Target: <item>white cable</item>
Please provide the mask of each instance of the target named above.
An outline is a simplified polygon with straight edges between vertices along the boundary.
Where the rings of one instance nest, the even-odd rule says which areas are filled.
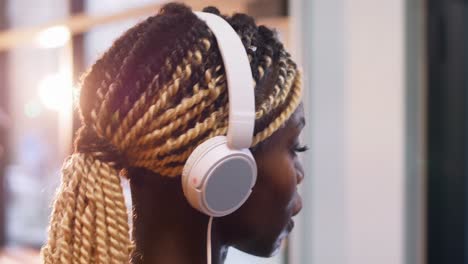
[[[211,216],[209,220],[207,231],[207,264],[211,264],[212,262],[211,257],[212,259],[211,244],[211,233],[213,218],[213,216]]]

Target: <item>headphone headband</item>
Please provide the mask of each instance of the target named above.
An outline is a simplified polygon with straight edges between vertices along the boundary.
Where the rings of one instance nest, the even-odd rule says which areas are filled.
[[[229,120],[227,136],[229,148],[239,149],[249,148],[252,142],[255,120],[255,111],[254,82],[247,53],[242,43],[240,38],[230,24],[222,18],[214,14],[203,12],[194,12],[198,17],[206,23],[215,36],[222,56],[225,70],[228,89],[229,103]]]

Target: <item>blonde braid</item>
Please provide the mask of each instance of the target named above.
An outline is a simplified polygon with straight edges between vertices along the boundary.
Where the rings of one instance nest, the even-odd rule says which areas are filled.
[[[75,164],[69,160],[62,169],[63,177],[63,182],[67,184],[62,185],[57,195],[62,196],[62,200],[57,200],[54,206],[54,212],[52,216],[52,221],[54,224],[50,226],[56,230],[52,236],[52,238],[57,240],[51,240],[51,247],[47,249],[46,253],[51,254],[51,255],[45,257],[46,262],[50,260],[62,262],[63,263],[71,263],[73,252],[70,246],[73,238],[72,233],[73,217],[76,204],[75,194],[74,190],[80,187],[80,183],[77,177],[78,173],[74,172]]]
[[[80,216],[81,222],[83,227],[82,230],[82,239],[78,236],[76,240],[80,240],[81,244],[76,246],[82,246],[79,250],[81,254],[80,263],[94,263],[95,257],[92,252],[93,248],[91,247],[96,243],[96,239],[94,235],[93,230],[95,226],[96,213],[96,206],[92,203],[87,203],[89,204],[85,207],[84,214]],[[93,196],[95,183],[95,179],[88,174],[87,173],[85,177],[86,181],[86,193],[85,195],[89,197]]]
[[[150,150],[145,151],[141,151],[138,155],[138,160],[134,165],[145,167],[152,169],[155,169],[160,166],[158,164],[154,164],[154,160],[163,155],[170,152],[181,148],[187,145],[194,139],[198,137],[203,133],[209,130],[214,125],[217,120],[227,109],[227,106],[213,113],[202,122],[198,122],[193,128],[189,129],[186,133],[179,136],[175,138],[171,138],[167,140],[164,145],[156,147]],[[143,166],[144,163],[148,166]]]
[[[86,202],[85,200],[88,183],[87,180],[88,177],[84,176],[81,184],[86,188],[78,188],[78,194],[76,198],[76,208],[77,216],[74,220],[73,231],[73,238],[72,242],[73,248],[73,262],[77,263],[81,263],[81,254],[84,254],[83,258],[89,257],[84,250],[81,250],[83,240],[90,239],[89,235],[84,239],[81,237],[85,236],[84,231],[84,225],[82,222],[82,218],[85,214]]]
[[[96,238],[96,259],[98,263],[110,263],[110,254],[108,249],[109,241],[107,234],[106,220],[106,216],[103,191],[102,190],[102,186],[98,183],[98,179],[96,179],[96,187],[94,191],[96,200],[95,199],[96,211],[96,228],[95,232]]]
[[[77,211],[78,213],[75,220],[74,233],[73,253],[74,255],[74,263],[93,263],[92,246],[95,242],[95,238],[92,232],[95,225],[95,204],[87,202],[86,197],[90,197],[93,196],[95,182],[93,177],[90,177],[90,173],[85,173],[82,182],[83,187],[79,189],[77,200]],[[83,165],[79,167],[82,168],[87,165]],[[78,173],[77,169],[74,173]]]
[[[225,89],[224,76],[222,75],[214,78],[207,83],[208,89],[200,89],[201,83],[197,83],[193,85],[194,95],[187,98],[183,98],[181,102],[173,108],[168,109],[167,111],[163,113],[148,125],[147,131],[151,131],[165,125],[176,117],[182,115],[195,105],[202,103],[210,103],[214,102]]]
[[[41,254],[44,259],[44,263],[57,263],[59,258],[58,259],[57,246],[57,241],[59,240],[60,224],[56,219],[61,219],[64,211],[61,209],[65,206],[63,199],[54,201],[53,209],[51,215],[51,223],[49,229],[49,237],[48,246],[44,247]],[[62,193],[65,186],[61,185],[57,193]],[[62,172],[63,170],[65,168],[62,168]]]
[[[278,83],[273,86],[273,93],[269,94],[268,100],[264,101],[258,108],[256,112],[256,118],[259,118],[278,106],[283,103],[286,98],[289,94],[292,82],[294,81],[296,74],[295,68],[290,65],[286,63],[287,59],[282,57],[279,62],[279,65],[284,65],[278,69],[279,74],[278,79]],[[271,59],[266,60],[270,61]]]
[[[116,170],[110,165],[101,161],[88,154],[79,153],[73,154],[62,170],[62,186],[57,194],[51,221],[51,229],[58,232],[51,232],[47,245],[42,249],[41,254],[45,263],[93,263],[97,261],[101,263],[127,263],[130,252],[133,246],[129,239],[129,230],[126,210],[122,191],[120,185],[120,179]],[[79,213],[75,212],[75,205]],[[93,249],[96,244],[96,250]]]
[[[117,129],[115,134],[110,141],[117,145],[123,140],[123,135],[126,134],[126,139],[136,137],[138,131],[135,131],[135,127],[129,131],[131,125],[140,122],[140,127],[150,120],[157,112],[153,111],[165,105],[165,101],[160,102],[161,98],[163,100],[169,96],[173,96],[178,90],[180,82],[188,79],[191,75],[191,69],[192,65],[201,65],[203,57],[201,51],[195,48],[196,49],[186,51],[186,57],[182,59],[182,64],[173,67],[173,60],[166,58],[163,69],[169,72],[174,68],[174,72],[172,75],[172,82],[168,84],[170,86],[161,87],[160,74],[156,74],[152,79],[147,89],[140,97],[133,107],[121,122],[121,124]],[[205,44],[203,39],[199,40],[199,42],[207,52],[210,47]],[[154,99],[147,102],[148,98],[154,98]],[[155,91],[159,92],[155,97],[154,94]],[[121,147],[126,148],[125,143]],[[152,107],[152,109],[148,109],[148,107]],[[146,113],[142,111],[146,109]]]
[[[102,189],[103,206],[105,210],[105,221],[106,233],[105,238],[108,243],[106,244],[111,260],[116,263],[123,263],[128,261],[128,256],[131,245],[129,238],[129,231],[127,214],[123,194],[120,183],[120,178],[116,176],[116,171],[108,165],[97,160],[95,160],[95,166],[91,167],[91,173],[97,173],[101,176],[97,180],[97,185]]]
[[[289,103],[286,108],[282,111],[280,115],[274,119],[274,121],[270,123],[268,127],[255,135],[253,141],[252,146],[256,145],[270,136],[284,124],[286,120],[290,117],[300,103],[302,91],[301,74],[298,74],[295,79],[294,86],[295,89],[292,90],[291,99]],[[262,116],[257,117],[262,119]]]
[[[180,82],[183,77],[183,73],[179,67],[176,73],[180,76],[175,77],[174,81],[165,88],[161,89],[161,92],[155,104],[151,104],[147,112],[145,112],[143,116],[139,118],[135,125],[127,132],[123,140],[113,142],[121,149],[126,149],[130,145],[133,140],[139,136],[140,129],[145,126],[158,114],[168,105],[168,99],[176,94],[179,90],[180,86]]]
[[[126,116],[123,119],[115,134],[112,138],[112,142],[117,145],[117,143],[123,141],[123,135],[126,134],[126,140],[132,134],[138,135],[136,130],[134,125],[134,129],[129,131],[131,124],[138,122],[142,125],[151,120],[152,116],[159,112],[150,112],[146,107],[153,106],[153,108],[164,106],[161,102],[157,106],[159,100],[168,96],[173,96],[178,91],[180,79],[190,77],[191,73],[189,62],[194,62],[198,65],[202,59],[194,55],[196,52],[189,51],[187,54],[187,58],[183,60],[183,64],[176,66],[176,70],[172,76],[173,83],[177,82],[175,86],[159,89],[160,81],[160,75],[158,74],[153,78],[149,85],[147,90],[143,93]],[[158,91],[158,94],[154,97],[157,101],[153,104],[148,98],[152,97],[154,91]],[[169,59],[167,59],[165,65],[168,70],[172,67]],[[121,147],[126,148],[125,143]],[[140,118],[136,118],[141,115],[144,115]],[[185,72],[181,70],[185,67]],[[146,112],[142,112],[143,110],[147,110]]]
[[[211,105],[225,90],[225,85],[215,86],[223,79],[222,75],[208,84],[209,88],[200,90],[190,98],[184,98],[181,103],[174,108],[169,109],[157,118],[149,125],[147,129],[150,133],[142,136],[133,146],[138,147],[139,151],[143,147],[152,147],[149,143],[162,138],[188,122],[193,118],[200,115],[202,111],[204,111],[206,106]],[[161,125],[166,125],[162,127]]]

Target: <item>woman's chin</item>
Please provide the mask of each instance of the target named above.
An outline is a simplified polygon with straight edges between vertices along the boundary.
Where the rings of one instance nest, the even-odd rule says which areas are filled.
[[[275,256],[281,251],[284,239],[280,241],[279,242],[275,247],[274,247],[272,252],[270,253],[268,257],[271,257]]]
[[[261,243],[257,242],[254,246],[253,244],[248,247],[239,247],[235,246],[235,248],[245,253],[259,257],[267,258],[272,257],[276,255],[280,252],[282,244],[283,244],[284,239],[278,239],[271,243]]]
[[[264,255],[264,257],[272,257],[278,254],[285,246],[285,242],[287,237],[293,228],[294,226],[294,222],[291,220],[287,225],[286,227],[280,234],[270,248],[269,253]]]
[[[255,240],[255,242],[250,241],[250,242],[243,245],[238,245],[234,247],[248,254],[254,255],[258,257],[266,257],[264,258],[272,257],[278,254],[284,246],[287,237],[294,227],[294,223],[292,218],[282,229],[279,235],[276,235],[274,239],[267,239]]]

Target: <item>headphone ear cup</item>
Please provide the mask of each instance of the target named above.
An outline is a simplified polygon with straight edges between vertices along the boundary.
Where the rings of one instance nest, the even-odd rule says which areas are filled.
[[[219,136],[210,139],[204,142],[196,148],[187,161],[182,174],[182,183],[185,196],[191,205],[196,209],[210,216],[218,217],[227,215],[238,209],[248,198],[255,183],[257,175],[257,169],[255,161],[252,155],[248,149],[238,150],[230,149],[227,145],[227,138],[223,136]]]
[[[203,142],[194,149],[190,155],[185,163],[182,174],[182,178],[183,186],[189,181],[189,172],[190,172],[192,168],[194,163],[200,159],[203,155],[205,153],[212,148],[217,146],[217,145],[226,143],[227,139],[225,136],[218,136],[207,139]],[[197,179],[190,179],[193,181],[200,181]],[[196,182],[192,182],[193,185]]]

